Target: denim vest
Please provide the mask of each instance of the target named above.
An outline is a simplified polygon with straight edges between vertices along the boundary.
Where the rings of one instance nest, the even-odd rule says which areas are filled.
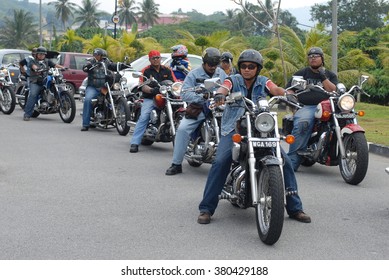
[[[232,104],[228,104],[225,108],[222,118],[221,131],[221,135],[225,136],[235,129],[236,122],[245,112],[244,103],[243,99],[237,102]],[[268,78],[263,76],[258,76],[254,83],[252,93],[252,101],[256,102],[259,98],[266,97],[265,88]],[[235,74],[230,76],[233,86],[230,92],[241,92],[244,96],[248,96],[248,90],[245,85],[243,77],[239,74]]]
[[[95,67],[92,71],[88,72],[88,86],[92,86],[98,89],[99,88],[100,88],[104,85],[105,81],[106,78],[105,73],[103,66],[100,65],[100,66]]]
[[[209,76],[204,70],[203,66],[201,66],[189,72],[185,79],[183,83],[182,90],[192,88],[201,84],[201,83],[196,82],[197,79],[203,79],[201,80],[219,77],[222,84],[227,76],[225,72],[221,68],[217,67],[212,77]],[[201,96],[197,94],[193,91],[187,91],[187,92],[181,94],[182,99],[189,104],[190,103],[195,103],[201,105],[203,105],[205,101],[202,96]]]

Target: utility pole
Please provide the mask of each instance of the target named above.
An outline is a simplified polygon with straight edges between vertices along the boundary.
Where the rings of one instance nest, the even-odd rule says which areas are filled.
[[[40,37],[39,42],[41,47],[42,45],[42,0],[40,0],[39,3],[39,23]]]
[[[117,0],[115,0],[115,11],[114,16],[112,22],[113,20],[114,26],[114,39],[116,39],[116,36],[117,28],[116,28],[118,16],[117,18]]]
[[[333,0],[332,3],[332,50],[332,61],[331,59],[332,65],[332,71],[337,74],[338,70],[338,50],[337,31],[337,17],[338,19],[337,12],[337,0]]]

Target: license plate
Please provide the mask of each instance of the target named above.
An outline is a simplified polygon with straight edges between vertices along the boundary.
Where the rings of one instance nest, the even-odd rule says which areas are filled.
[[[213,113],[215,117],[222,117],[223,113],[224,112],[215,112]]]
[[[335,117],[339,119],[350,119],[355,118],[355,114],[353,113],[350,113],[346,114],[336,114]]]
[[[185,103],[182,101],[171,101],[170,104],[173,105],[182,105]]]
[[[262,148],[275,148],[277,146],[277,142],[275,141],[252,141],[252,144],[255,149],[257,147]]]

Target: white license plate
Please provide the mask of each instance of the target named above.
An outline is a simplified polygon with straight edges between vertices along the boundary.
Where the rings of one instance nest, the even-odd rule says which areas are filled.
[[[252,141],[252,143],[253,147],[266,148],[273,148],[277,146],[277,142],[273,141]]]

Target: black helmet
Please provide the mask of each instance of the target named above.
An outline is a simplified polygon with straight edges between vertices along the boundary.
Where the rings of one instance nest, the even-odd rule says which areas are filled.
[[[324,65],[324,54],[323,50],[319,47],[311,47],[309,50],[307,55],[309,56],[313,54],[317,54],[321,56],[322,60],[323,67]]]
[[[47,49],[45,47],[41,46],[39,46],[36,50],[36,54],[47,54]]]
[[[96,48],[95,50],[94,48],[93,55],[102,55],[102,56],[106,55],[106,51],[100,48]]]
[[[263,66],[263,59],[261,54],[257,51],[253,49],[247,49],[249,50],[244,50],[240,55],[237,62],[239,70],[240,70],[240,64],[244,62],[252,62],[257,64],[258,66],[258,75]]]
[[[231,62],[233,61],[233,57],[231,53],[229,52],[223,52],[221,56],[221,61],[226,61]]]
[[[206,63],[210,65],[216,65],[220,63],[220,57],[221,59],[220,51],[216,48],[210,47],[204,50],[202,58],[203,58],[203,63]]]

